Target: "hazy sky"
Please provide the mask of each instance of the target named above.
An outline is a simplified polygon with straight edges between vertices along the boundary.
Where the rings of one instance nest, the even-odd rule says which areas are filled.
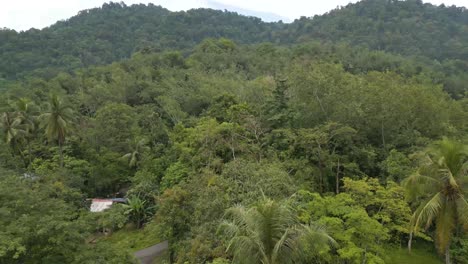
[[[76,14],[81,10],[100,6],[105,2],[109,2],[104,0],[0,0],[0,28],[5,27],[20,30],[25,30],[32,27],[41,28],[48,26],[59,20],[66,19]],[[125,4],[144,3],[152,2],[157,5],[161,5],[171,10],[185,10],[198,7],[213,7],[213,2],[215,1],[219,4],[235,7],[241,9],[274,13],[280,16],[293,20],[302,16],[311,16],[324,13],[338,6],[343,6],[351,2],[357,2],[357,0],[255,0],[154,0],[150,1],[140,0],[126,0]],[[443,3],[446,5],[468,6],[468,0],[426,0],[423,2],[428,2],[439,5]],[[120,2],[120,0],[114,0],[114,2]]]

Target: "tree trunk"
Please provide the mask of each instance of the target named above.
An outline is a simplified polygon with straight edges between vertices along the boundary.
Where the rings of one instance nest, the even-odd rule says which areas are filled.
[[[383,119],[381,122],[381,130],[382,144],[384,149],[386,149],[386,145],[384,132],[384,128]]]
[[[318,149],[317,154],[318,159],[319,175],[319,190],[320,194],[323,194],[324,188],[324,175],[322,163],[321,147],[319,143],[318,145]]]
[[[411,252],[412,246],[413,232],[410,232],[408,243],[408,250],[410,254]]]
[[[367,247],[366,247],[363,253],[363,255],[362,264],[366,264],[367,262]]]
[[[17,144],[16,147],[17,150],[16,150],[19,154],[21,158],[25,168],[27,168],[27,162],[26,158],[20,148],[19,144]]]
[[[451,264],[450,253],[450,245],[451,244],[447,245],[445,252],[445,263],[447,264]]]
[[[315,88],[314,93],[315,96],[317,101],[318,101],[319,105],[327,120],[329,119],[328,116],[328,114],[323,105],[321,100],[320,99],[319,95],[318,97],[318,92]]]
[[[32,164],[32,154],[31,143],[29,139],[28,142],[28,152],[29,166]]]
[[[61,144],[60,139],[58,143],[59,147],[59,151],[60,163],[60,168],[63,168],[63,155],[62,142]]]
[[[169,247],[169,262],[170,264],[175,263],[175,250],[171,247]]]
[[[324,190],[324,181],[323,177],[324,178],[323,174],[324,174],[322,166],[322,163],[319,157],[319,167],[320,177],[319,181],[320,189],[320,194],[323,194]]]
[[[338,159],[337,169],[336,178],[336,194],[339,194],[339,182],[340,178],[339,180],[340,166],[340,160]]]

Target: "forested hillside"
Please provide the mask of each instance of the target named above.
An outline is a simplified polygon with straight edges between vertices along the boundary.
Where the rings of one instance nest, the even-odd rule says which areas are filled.
[[[383,51],[413,57],[417,60],[425,60],[444,76],[436,80],[444,85],[447,91],[457,98],[467,92],[465,84],[468,80],[464,74],[468,69],[468,13],[464,8],[439,6],[424,4],[419,0],[398,1],[394,0],[367,0],[331,11],[325,15],[299,19],[290,24],[276,23],[264,23],[259,18],[241,16],[235,13],[203,9],[196,9],[185,12],[171,12],[161,7],[152,5],[137,5],[127,6],[122,3],[108,3],[99,8],[82,11],[76,16],[41,30],[32,29],[21,33],[6,29],[0,30],[0,77],[8,79],[17,79],[30,75],[51,78],[61,71],[71,71],[81,67],[93,65],[103,65],[129,57],[133,52],[145,49],[161,50],[168,49],[180,49],[188,51],[203,39],[225,37],[243,44],[269,42],[287,45],[312,41],[344,43],[354,46],[358,45],[373,50]]]
[[[129,57],[134,52],[145,48],[150,49],[181,49],[192,48],[206,37],[227,37],[243,43],[261,42],[270,39],[269,35],[272,29],[281,25],[265,24],[259,18],[246,17],[230,12],[217,11],[209,9],[196,9],[185,12],[171,12],[159,6],[144,4],[128,6],[122,3],[108,3],[99,8],[81,11],[78,15],[67,20],[59,22],[48,28],[41,30],[33,29],[20,33],[10,30],[0,30],[0,75],[9,79],[21,77],[30,73],[44,77],[52,77],[60,71],[68,71],[85,66],[106,64]]]
[[[400,264],[468,263],[468,102],[466,96],[465,57],[455,58],[445,53],[438,59],[425,52],[428,43],[409,44],[404,51],[385,39],[389,52],[375,46],[372,30],[367,31],[369,41],[357,43],[357,37],[344,32],[317,39],[301,26],[316,24],[328,29],[336,18],[358,22],[364,17],[352,18],[357,9],[383,9],[377,19],[400,13],[433,11],[440,15],[452,9],[420,4],[416,1],[364,1],[310,20],[301,19],[292,24],[266,24],[257,19],[220,11],[206,10],[173,13],[156,6],[110,4],[88,11],[44,30],[19,33],[3,30],[1,36],[12,36],[0,46],[8,48],[10,57],[25,58],[21,62],[8,64],[19,71],[0,82],[0,209],[0,264],[135,263],[133,252],[165,240],[169,241],[168,258],[157,263],[257,264],[310,263],[345,264],[379,263]],[[128,202],[97,213],[89,212],[89,198],[124,197]],[[453,23],[466,30],[466,22],[453,17]],[[28,69],[26,55],[37,65]],[[458,30],[452,38],[464,41]],[[193,21],[204,21],[206,29]],[[61,61],[62,56],[78,63]],[[394,24],[402,33],[406,27]],[[363,26],[355,30],[365,35]],[[410,48],[418,56],[408,56]],[[216,19],[230,17],[220,24]],[[440,19],[436,16],[420,23]],[[37,54],[45,55],[34,61]]]
[[[422,0],[365,0],[354,4],[350,4],[346,7],[334,10],[322,16],[316,16],[312,19],[302,18],[296,21],[286,29],[288,35],[282,39],[305,41],[310,40],[324,39],[336,42],[343,41],[353,45],[361,45],[374,50],[382,50],[409,56],[419,55],[442,61],[448,59],[452,59],[464,61],[468,61],[468,11],[463,7],[449,6],[435,6],[429,3],[423,4]]]

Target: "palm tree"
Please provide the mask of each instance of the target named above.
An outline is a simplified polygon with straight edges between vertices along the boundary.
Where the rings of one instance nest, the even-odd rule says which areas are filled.
[[[19,98],[16,102],[16,109],[18,116],[18,118],[23,126],[25,131],[24,137],[26,141],[28,149],[28,153],[29,165],[32,161],[32,157],[31,142],[35,135],[37,127],[37,116],[39,115],[39,111],[32,101],[26,98]]]
[[[228,240],[227,250],[233,254],[233,263],[270,264],[279,264],[296,263],[307,256],[316,255],[320,249],[328,248],[336,243],[325,231],[323,228],[313,225],[305,225],[299,224],[297,219],[290,208],[283,204],[267,199],[265,199],[257,205],[248,209],[242,206],[238,206],[228,209],[226,213],[226,220],[220,225],[220,232],[224,233]],[[311,252],[310,245],[312,244],[315,252]]]
[[[142,139],[138,141],[134,141],[131,147],[131,151],[123,156],[123,158],[128,159],[129,167],[132,168],[138,167],[140,160],[141,162],[142,155],[148,148],[146,145],[147,143],[145,139]]]
[[[71,124],[73,119],[73,113],[72,108],[61,101],[58,96],[52,95],[49,103],[47,112],[42,115],[44,123],[46,130],[46,135],[49,140],[55,140],[59,147],[60,167],[63,167],[63,150],[62,148],[66,138],[71,128]]]
[[[0,125],[3,131],[4,141],[6,143],[11,147],[12,151],[12,155],[14,155],[15,151],[21,152],[18,145],[20,140],[26,133],[24,127],[21,123],[21,120],[19,120],[17,114],[12,112],[4,112],[1,116],[1,121]]]
[[[444,139],[428,150],[424,155],[423,163],[417,172],[407,178],[403,183],[407,189],[411,199],[412,200],[420,203],[419,208],[414,212],[411,223],[412,232],[408,246],[411,251],[411,241],[413,233],[417,233],[419,228],[423,226],[426,230],[434,224],[435,226],[435,238],[436,246],[440,254],[445,254],[446,263],[450,263],[450,256],[449,252],[451,240],[454,234],[462,229],[468,230],[468,203],[465,197],[468,191],[467,180],[467,146],[455,141]]]

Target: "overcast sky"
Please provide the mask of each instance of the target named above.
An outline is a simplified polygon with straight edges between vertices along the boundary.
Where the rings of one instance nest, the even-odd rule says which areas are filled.
[[[139,0],[128,0],[124,2],[128,5],[136,3],[153,3],[167,8],[171,10],[185,10],[198,7],[218,7],[223,5],[243,10],[261,11],[267,13],[273,13],[291,20],[291,21],[302,16],[312,16],[316,14],[322,14],[339,6],[343,6],[351,2],[357,2],[357,0],[280,0],[155,0],[151,1]],[[104,0],[0,0],[0,28],[5,27],[18,30],[26,30],[32,27],[37,28],[42,28],[50,25],[59,20],[66,19],[76,14],[81,10],[100,6],[105,2],[109,2]],[[468,0],[426,0],[423,2],[428,2],[439,5],[443,3],[446,5],[468,6]],[[115,3],[120,1],[114,0]]]

